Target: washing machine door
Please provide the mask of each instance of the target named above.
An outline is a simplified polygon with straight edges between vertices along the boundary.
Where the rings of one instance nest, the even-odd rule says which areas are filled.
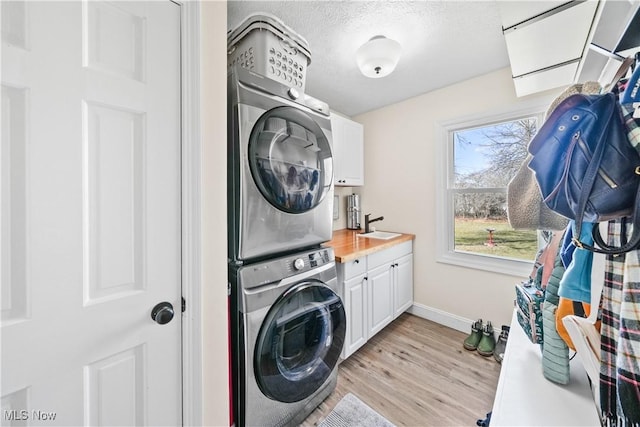
[[[340,297],[321,281],[309,280],[295,285],[282,295],[270,309],[260,330],[254,353],[254,371],[257,382],[262,392],[271,399],[283,402],[297,402],[313,394],[327,379],[335,368],[343,347],[346,325],[344,308]]]
[[[331,147],[326,135],[310,115],[294,107],[279,107],[270,110],[261,116],[252,130],[249,143],[249,163],[252,176],[262,195],[274,206],[282,211],[295,214],[312,210],[322,201],[330,189],[333,177],[333,164]]]

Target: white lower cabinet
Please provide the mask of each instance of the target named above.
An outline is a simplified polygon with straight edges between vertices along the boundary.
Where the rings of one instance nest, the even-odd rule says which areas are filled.
[[[347,316],[345,343],[343,353],[343,358],[347,354],[349,355],[365,344],[368,338],[367,323],[367,314],[366,306],[367,296],[366,275],[362,274],[342,282],[344,291],[342,296]]]
[[[380,331],[398,316],[412,305],[413,299],[412,242],[407,241],[387,249],[350,261],[337,264],[338,276],[347,319],[345,343],[342,357],[345,359],[367,342],[367,340]]]
[[[368,290],[369,302],[368,306],[369,312],[368,332],[370,337],[377,333],[393,320],[394,311],[393,304],[393,265],[385,264],[378,267],[368,270],[367,276],[368,278]]]
[[[413,302],[413,257],[411,253],[402,257],[396,261],[394,266],[395,280],[395,284],[394,289],[395,293],[394,298],[394,318],[398,316],[412,306]]]

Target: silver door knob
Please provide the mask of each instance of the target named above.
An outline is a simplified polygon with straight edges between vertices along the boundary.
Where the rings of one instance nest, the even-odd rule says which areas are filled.
[[[163,325],[169,322],[173,319],[174,315],[174,310],[172,304],[168,302],[161,302],[155,306],[152,310],[151,314],[151,318],[158,324]]]

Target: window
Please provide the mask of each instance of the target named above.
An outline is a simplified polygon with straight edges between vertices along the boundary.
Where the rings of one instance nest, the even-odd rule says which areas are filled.
[[[439,191],[439,208],[438,223],[444,225],[439,232],[438,241],[440,261],[493,271],[522,275],[528,275],[539,246],[538,232],[531,230],[514,230],[509,224],[507,216],[507,185],[527,157],[527,147],[541,122],[541,116],[536,110],[446,124],[442,125],[442,156]]]

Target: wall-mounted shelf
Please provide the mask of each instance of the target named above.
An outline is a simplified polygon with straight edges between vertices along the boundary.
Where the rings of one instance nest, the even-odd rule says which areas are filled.
[[[612,1],[574,0],[563,1],[498,2],[502,19],[503,31],[509,55],[516,94],[522,96],[589,80],[606,81],[608,68],[616,69],[618,61],[640,49],[640,0]]]
[[[597,13],[594,27],[590,35],[575,81],[582,82],[591,80],[608,82],[617,69],[620,61],[626,56],[630,56],[640,50],[640,0],[632,1],[610,1],[602,2]]]

